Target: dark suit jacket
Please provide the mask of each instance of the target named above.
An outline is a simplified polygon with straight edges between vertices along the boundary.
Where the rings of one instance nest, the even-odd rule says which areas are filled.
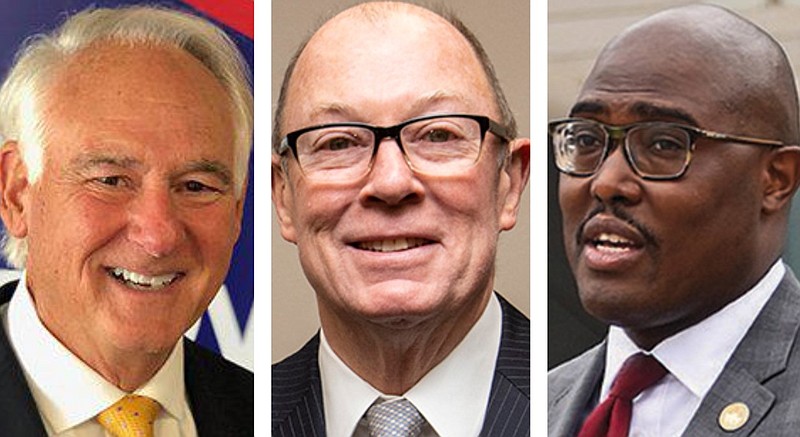
[[[200,437],[241,437],[254,435],[253,374],[248,371],[197,345],[190,340],[184,339],[185,379],[191,411]],[[21,367],[11,347],[4,329],[0,328],[0,436],[22,436],[29,437],[46,436],[45,429],[33,398],[25,380]],[[0,287],[0,306],[9,301],[17,285],[17,280]]]
[[[704,436],[757,436],[774,437],[800,435],[800,348],[798,344],[798,329],[800,325],[800,284],[787,266],[787,272],[775,292],[762,310],[701,403],[683,435],[689,437]],[[553,437],[573,437],[589,412],[596,404],[605,363],[606,344],[604,342],[577,358],[551,371],[548,377],[548,436]],[[724,432],[717,422],[724,407],[735,402],[744,402],[750,410],[750,416],[743,427],[733,432]]]
[[[498,295],[503,313],[502,336],[488,405],[481,436],[501,437],[530,436],[530,384],[529,377],[530,324],[528,319],[510,304]],[[300,351],[272,367],[272,431],[274,437],[293,436],[326,436],[322,399],[322,393],[318,361],[319,335],[315,335]]]

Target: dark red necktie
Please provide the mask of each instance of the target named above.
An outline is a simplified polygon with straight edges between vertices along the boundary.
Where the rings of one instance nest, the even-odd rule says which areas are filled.
[[[632,400],[644,390],[656,383],[667,374],[667,370],[652,356],[637,353],[626,360],[614,381],[610,389],[608,397],[592,411],[584,423],[577,437],[627,437],[630,425],[632,413]]]

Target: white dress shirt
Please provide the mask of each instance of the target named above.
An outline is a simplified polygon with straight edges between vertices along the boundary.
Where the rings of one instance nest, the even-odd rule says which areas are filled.
[[[486,308],[480,318],[463,339],[451,353],[402,396],[412,402],[427,421],[421,436],[463,437],[477,436],[481,430],[490,393],[502,330],[502,312],[496,296],[492,295]],[[368,436],[366,421],[362,419],[367,410],[377,398],[392,399],[398,397],[383,394],[349,369],[332,350],[322,331],[319,358],[324,410],[327,435],[339,437],[352,436],[357,437]]]
[[[128,394],[107,381],[73,354],[48,331],[38,318],[26,285],[24,272],[18,286],[9,303],[0,307],[0,318],[15,353],[20,363],[48,435],[62,437],[110,437],[94,418],[100,412]],[[133,393],[157,400],[162,407],[155,422],[155,436],[196,437],[197,433],[186,395],[183,368],[183,342],[179,341],[161,369],[146,383]]]
[[[736,300],[702,321],[664,340],[650,351],[669,372],[661,381],[644,391],[632,401],[634,405],[629,437],[677,437],[683,433],[701,402],[723,370],[725,365],[786,273],[783,262],[779,259],[755,286]],[[609,331],[605,373],[601,389],[601,401],[606,398],[615,377],[628,357],[641,351],[620,327],[611,327]]]

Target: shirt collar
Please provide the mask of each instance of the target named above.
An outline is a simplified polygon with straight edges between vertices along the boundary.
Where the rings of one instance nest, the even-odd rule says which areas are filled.
[[[496,296],[492,295],[486,308],[479,319],[455,349],[414,386],[402,396],[411,401],[438,435],[478,435],[482,425],[492,383],[502,329],[502,312]],[[350,370],[332,350],[322,331],[319,359],[327,435],[351,436],[361,418],[372,403],[378,398],[391,399],[395,397],[383,394]]]
[[[21,365],[27,382],[40,413],[54,432],[59,433],[94,418],[98,413],[128,394],[107,381],[71,352],[51,334],[41,322],[37,315],[25,281],[26,276],[24,272],[9,304],[3,322],[11,344]],[[166,362],[154,376],[134,393],[148,396],[159,402],[165,411],[180,420],[185,413],[181,403],[185,396],[185,388],[183,376],[183,343],[179,340]]]
[[[622,328],[613,325],[609,330],[606,364],[600,399],[605,398],[616,375],[627,358],[639,352],[649,353],[656,357],[672,375],[698,398],[703,398],[721,373],[725,365],[784,276],[786,269],[780,258],[756,285],[730,304],[698,323],[662,341],[649,352],[642,351],[627,335]]]

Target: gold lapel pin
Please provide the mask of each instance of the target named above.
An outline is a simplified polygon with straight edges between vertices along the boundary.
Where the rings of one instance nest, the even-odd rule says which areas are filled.
[[[749,419],[750,413],[748,406],[741,402],[736,402],[728,405],[723,409],[719,416],[719,424],[722,429],[728,432],[732,432],[737,430],[744,426]]]

